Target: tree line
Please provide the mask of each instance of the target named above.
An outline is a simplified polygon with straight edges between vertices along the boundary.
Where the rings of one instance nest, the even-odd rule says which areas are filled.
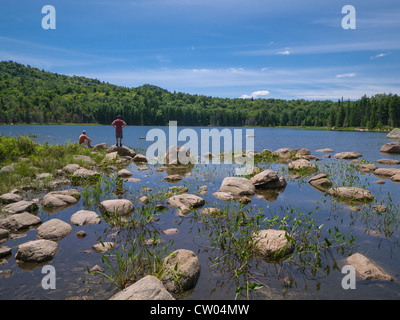
[[[39,124],[54,123],[87,123],[110,124],[119,113],[129,125],[150,125],[159,126],[168,125],[170,120],[176,120],[180,126],[300,126],[323,127],[362,127],[371,129],[400,126],[400,98],[395,94],[388,93],[378,94],[371,97],[364,96],[355,101],[339,99],[335,101],[327,100],[303,100],[222,98],[168,91],[164,89],[148,84],[135,88],[117,86],[94,79],[76,76],[67,76],[49,72],[10,61],[2,61],[0,65],[0,123],[35,123]]]

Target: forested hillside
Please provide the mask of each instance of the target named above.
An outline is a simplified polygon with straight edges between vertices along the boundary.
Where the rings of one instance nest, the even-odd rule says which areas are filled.
[[[331,100],[321,101],[265,99],[231,99],[172,92],[150,85],[133,88],[112,85],[98,80],[75,76],[71,77],[43,71],[16,62],[0,62],[0,123],[89,123],[110,124],[115,118],[117,114],[121,114],[128,125],[168,125],[169,120],[176,120],[180,126],[242,126],[246,125],[269,126],[366,127],[373,129],[383,127],[400,127],[400,97],[392,94],[381,94],[370,97],[364,96],[356,101]]]

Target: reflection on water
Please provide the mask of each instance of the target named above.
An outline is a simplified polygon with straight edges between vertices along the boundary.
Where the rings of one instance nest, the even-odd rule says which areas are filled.
[[[131,182],[115,177],[115,170],[109,170],[110,176],[103,173],[105,181],[88,187],[76,186],[82,196],[77,204],[58,211],[48,212],[40,208],[37,214],[43,222],[55,218],[68,222],[72,214],[81,209],[98,211],[98,202],[104,199],[127,198],[134,202],[135,211],[128,221],[129,227],[118,229],[104,218],[99,225],[74,226],[71,234],[58,242],[60,249],[50,264],[57,268],[56,290],[44,290],[41,286],[41,265],[23,266],[16,264],[14,257],[18,245],[36,238],[36,228],[1,244],[12,248],[12,254],[0,262],[0,299],[107,299],[117,290],[100,275],[87,274],[87,270],[97,265],[108,271],[100,254],[94,252],[91,247],[100,241],[112,241],[125,245],[137,237],[137,232],[149,238],[156,235],[171,249],[190,249],[198,256],[201,264],[201,273],[195,288],[179,298],[191,299],[246,299],[247,293],[251,299],[397,299],[400,291],[399,282],[365,281],[357,280],[357,290],[343,290],[340,284],[344,275],[340,272],[345,258],[353,252],[363,253],[378,264],[396,279],[400,271],[399,228],[400,185],[388,180],[383,184],[374,184],[377,179],[373,174],[359,172],[351,161],[324,158],[315,150],[330,147],[336,152],[353,151],[363,154],[361,159],[371,162],[383,158],[379,151],[381,145],[387,141],[382,133],[341,132],[283,129],[255,128],[255,150],[307,147],[323,160],[317,161],[318,173],[325,173],[334,186],[355,186],[369,190],[374,197],[372,202],[358,205],[358,211],[352,211],[347,204],[336,200],[308,183],[309,175],[295,175],[287,170],[287,163],[261,161],[255,164],[262,170],[271,169],[286,177],[286,188],[265,190],[259,189],[246,205],[242,205],[237,201],[222,201],[212,195],[220,189],[223,178],[234,175],[234,165],[197,164],[190,166],[168,166],[161,171],[159,165],[147,165],[148,170],[142,171],[140,166],[131,164],[126,167],[139,182]],[[305,237],[297,239],[297,244],[324,242],[324,237],[337,240],[329,249],[319,251],[317,255],[305,249],[292,260],[273,262],[246,255],[244,243],[254,225],[284,227],[277,217],[286,217],[288,224],[306,232],[297,233]],[[170,186],[185,187],[188,193],[199,195],[207,201],[203,207],[221,208],[222,214],[213,218],[202,213],[202,208],[195,209],[185,217],[178,216],[175,208],[168,206],[159,212],[156,205],[166,205],[166,199],[173,193]],[[74,140],[73,132],[81,132],[84,126],[0,126],[0,133],[38,134],[37,142],[63,143]],[[147,127],[126,127],[126,145],[146,149],[150,143],[138,137],[146,137]],[[96,142],[114,143],[112,129],[102,126],[85,127]],[[238,290],[246,281],[263,286],[248,293]],[[164,181],[165,176],[173,174],[183,175],[183,179],[172,184]],[[372,206],[386,204],[386,212],[376,212]],[[178,233],[165,234],[161,231],[177,227]],[[146,195],[150,203],[144,204],[137,199]],[[74,235],[79,231],[85,231],[86,237],[80,238]],[[386,155],[383,157],[400,160],[400,156]],[[347,242],[355,236],[354,243]],[[315,263],[319,268],[310,267]]]

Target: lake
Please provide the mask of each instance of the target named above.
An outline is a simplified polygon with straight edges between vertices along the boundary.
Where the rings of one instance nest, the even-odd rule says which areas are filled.
[[[163,180],[167,173],[156,171],[156,165],[150,165],[148,170],[141,171],[139,166],[133,163],[126,167],[141,183],[125,183],[124,197],[130,197],[137,209],[146,206],[137,201],[139,196],[152,195],[155,202],[166,204],[161,195],[171,186],[186,186],[191,194],[197,194],[202,186],[207,186],[207,193],[202,195],[208,206],[218,207],[229,211],[240,210],[249,218],[262,214],[262,221],[270,221],[276,216],[298,216],[302,223],[310,229],[310,241],[316,236],[315,227],[320,227],[322,237],[336,238],[331,247],[320,251],[318,259],[311,253],[287,261],[273,262],[253,257],[237,275],[238,257],[228,248],[221,246],[220,237],[232,221],[219,221],[203,218],[200,208],[184,217],[178,216],[175,208],[169,207],[166,211],[156,214],[156,219],[146,231],[176,228],[180,231],[172,235],[160,235],[166,243],[171,243],[171,249],[190,249],[199,257],[201,272],[195,288],[179,299],[217,300],[222,299],[247,299],[246,292],[238,290],[247,282],[258,284],[257,290],[249,292],[249,299],[399,299],[400,286],[397,280],[400,272],[399,229],[400,185],[388,180],[383,184],[374,184],[379,178],[371,174],[358,172],[351,161],[322,157],[327,154],[315,151],[324,148],[332,148],[335,153],[353,151],[362,154],[361,160],[374,163],[378,159],[400,159],[400,155],[385,155],[380,152],[380,146],[393,140],[385,138],[386,133],[273,128],[231,128],[242,130],[242,146],[246,150],[245,135],[254,134],[254,150],[289,148],[306,148],[322,160],[314,162],[318,165],[318,173],[327,173],[335,185],[357,186],[367,189],[374,195],[374,201],[370,204],[360,206],[357,212],[350,210],[348,206],[313,188],[307,182],[310,176],[293,177],[287,173],[287,164],[277,162],[255,163],[263,170],[269,168],[286,177],[287,187],[277,192],[260,193],[251,198],[251,202],[241,207],[237,203],[218,200],[213,194],[219,189],[224,178],[233,175],[234,165],[212,164],[196,164],[179,183],[169,184]],[[21,269],[14,259],[17,245],[36,238],[35,228],[2,244],[12,248],[13,253],[0,268],[0,299],[108,299],[117,290],[100,275],[88,275],[86,269],[98,265],[105,267],[100,254],[91,251],[91,247],[100,240],[124,243],[133,235],[126,231],[117,234],[111,225],[104,220],[98,225],[73,226],[73,233],[58,242],[60,249],[50,264],[56,268],[56,289],[44,290],[40,284],[44,276],[39,265]],[[94,144],[100,143],[115,144],[114,130],[111,126],[51,125],[32,126],[22,125],[0,126],[1,135],[34,135],[37,143],[62,144],[76,141],[84,128]],[[395,281],[363,280],[357,278],[356,289],[342,289],[344,258],[357,251],[368,257],[393,277]],[[123,145],[146,150],[153,142],[143,139],[153,127],[139,127],[127,126],[124,130]],[[82,198],[75,206],[50,214],[40,209],[37,215],[44,221],[55,218],[68,222],[72,214],[81,209],[98,211],[97,204]],[[372,205],[385,204],[388,211],[381,213],[374,212]],[[212,128],[178,127],[178,130],[193,129],[201,136],[201,130]],[[73,235],[83,229],[88,235],[82,240]],[[79,191],[94,192],[90,187],[78,187]],[[114,183],[113,177],[104,176],[106,183]],[[107,191],[107,197],[118,197],[111,191]],[[236,243],[234,238],[226,239],[228,244]],[[11,272],[10,276],[2,276],[1,271]],[[320,263],[317,269],[310,267],[316,262]],[[158,127],[163,130],[168,134],[168,127]],[[149,187],[153,191],[144,191],[143,186]],[[400,167],[384,165],[377,167]]]

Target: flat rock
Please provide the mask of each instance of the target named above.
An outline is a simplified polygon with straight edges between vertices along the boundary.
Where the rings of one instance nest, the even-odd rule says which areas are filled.
[[[291,170],[314,170],[316,169],[316,165],[312,163],[308,160],[304,159],[300,159],[293,161],[290,164],[289,162],[288,168]]]
[[[338,159],[356,159],[360,157],[362,157],[362,155],[358,153],[354,152],[340,152],[342,153],[337,153],[333,156]]]
[[[98,243],[92,246],[92,248],[95,252],[100,253],[104,253],[116,247],[116,243],[112,242],[101,242],[103,243]]]
[[[72,226],[67,223],[59,219],[51,219],[40,225],[37,230],[37,239],[43,239],[57,241],[61,240],[72,232]]]
[[[395,175],[400,174],[400,169],[394,168],[379,168],[374,171],[374,175],[384,177],[390,178]]]
[[[78,190],[76,189],[66,189],[68,190],[54,191],[46,194],[42,199],[42,206],[45,208],[56,208],[65,207],[71,205],[76,204],[80,198],[80,194]]]
[[[378,167],[374,164],[359,164],[358,166],[357,164],[357,168],[360,172],[367,173],[373,173]]]
[[[54,241],[41,239],[37,240],[29,241],[18,246],[17,251],[15,258],[18,262],[27,262],[38,263],[45,262],[49,261],[54,258],[60,246]]]
[[[7,193],[0,196],[0,203],[7,204],[18,202],[23,200],[23,199],[19,194],[13,193]]]
[[[374,263],[370,259],[359,253],[355,253],[347,258],[346,261],[348,264],[354,267],[358,276],[365,280],[371,280],[376,279],[388,281],[393,281],[394,279],[381,268]]]
[[[171,197],[166,200],[167,204],[173,207],[179,208],[179,213],[185,215],[189,213],[192,207],[193,208],[197,208],[202,206],[205,204],[205,200],[202,198],[198,196],[191,194],[180,194]]]
[[[380,152],[384,153],[395,154],[400,154],[400,142],[391,142],[386,144],[381,147]]]
[[[69,173],[73,173],[77,170],[81,168],[80,165],[76,164],[69,164],[65,166],[64,166],[62,170],[65,172]]]
[[[133,158],[135,157],[136,153],[131,149],[125,146],[120,147],[115,145],[111,145],[107,150],[107,153],[112,153],[117,152],[118,155],[123,156],[129,156]]]
[[[170,235],[178,233],[180,231],[176,228],[168,228],[170,229],[163,230],[162,233],[166,235]]]
[[[133,174],[133,173],[126,169],[120,169],[122,170],[118,171],[117,175],[118,177],[127,178],[132,176]]]
[[[265,258],[275,260],[279,260],[285,257],[294,251],[294,244],[292,243],[290,235],[286,231],[282,230],[266,229],[268,230],[261,230],[257,232],[253,233],[252,238],[256,243],[256,247],[261,255]]]
[[[175,293],[184,292],[189,290],[195,287],[197,281],[200,274],[200,265],[198,257],[192,251],[184,249],[180,249],[173,252],[163,259],[163,263],[167,271],[161,280],[165,287],[169,292]]]
[[[333,196],[339,200],[347,201],[362,202],[369,202],[373,200],[373,196],[371,195],[370,191],[363,189],[355,187],[338,187],[336,188],[331,188],[326,192],[332,196]]]
[[[175,300],[172,295],[168,292],[161,281],[153,275],[148,275],[143,278],[119,292],[112,296],[109,300]]]
[[[98,224],[101,222],[101,218],[96,212],[87,210],[79,210],[72,215],[70,219],[70,223],[74,225],[80,226],[90,224]]]
[[[5,206],[2,210],[5,213],[12,214],[16,214],[24,212],[34,212],[38,210],[38,206],[36,202],[32,201],[29,201],[24,200],[12,203],[11,203]]]
[[[0,258],[6,257],[11,254],[12,249],[7,246],[0,246]]]
[[[322,148],[324,149],[320,149],[316,150],[316,152],[327,153],[332,153],[335,151],[329,148]]]
[[[399,160],[391,159],[378,159],[380,160],[376,160],[376,163],[387,165],[396,165],[400,164],[400,161]]]
[[[182,176],[181,176],[177,174],[171,174],[173,175],[169,175],[164,178],[165,181],[170,182],[177,182],[181,180],[182,180]]]
[[[248,179],[239,177],[226,177],[222,182],[221,186],[219,190],[221,192],[225,192],[230,193],[237,196],[254,195],[255,193],[255,187],[253,183]]]
[[[41,219],[38,217],[32,214],[27,212],[25,212],[18,214],[14,214],[5,218],[0,220],[0,227],[13,231],[17,231],[24,230],[37,225],[41,223]]]
[[[124,199],[115,199],[113,200],[106,200],[101,202],[99,206],[99,209],[102,214],[116,214],[120,216],[123,216],[131,214],[134,210],[134,206],[132,202],[130,200]]]

